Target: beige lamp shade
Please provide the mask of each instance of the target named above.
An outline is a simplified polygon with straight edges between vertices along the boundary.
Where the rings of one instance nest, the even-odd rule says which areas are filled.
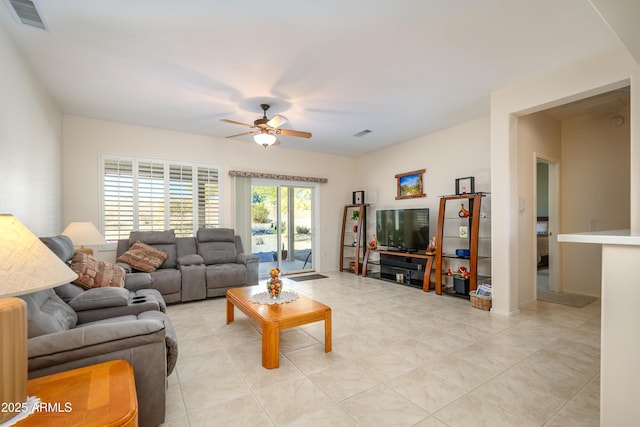
[[[66,283],[76,279],[77,275],[33,234],[12,215],[0,214],[0,297],[5,297],[25,294],[45,289]],[[0,298],[0,379],[0,402],[24,403],[26,399],[27,380],[27,308],[23,300],[16,298]],[[0,424],[17,415],[18,406],[0,413]]]
[[[77,275],[32,233],[12,215],[0,214],[0,296],[15,296],[57,286],[76,279]]]
[[[91,246],[107,244],[108,243],[103,236],[91,222],[71,222],[62,232],[61,234],[68,236],[76,246]]]

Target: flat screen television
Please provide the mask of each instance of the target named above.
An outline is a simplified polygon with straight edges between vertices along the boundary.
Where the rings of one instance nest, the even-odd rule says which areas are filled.
[[[379,246],[385,246],[392,250],[397,250],[411,252],[426,250],[430,240],[429,233],[429,208],[417,208],[415,209],[400,209],[376,210],[376,235]]]

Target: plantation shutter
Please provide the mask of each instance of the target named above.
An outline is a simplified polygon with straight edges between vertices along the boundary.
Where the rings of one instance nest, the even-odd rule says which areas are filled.
[[[111,242],[120,239],[128,237],[130,232],[134,226],[134,197],[133,174],[133,163],[131,160],[117,159],[106,159],[103,164],[103,234],[106,240]]]
[[[172,164],[169,167],[169,209],[170,215],[169,224],[170,228],[175,230],[176,236],[181,237],[192,236],[194,229],[193,172],[193,167],[188,165]]]
[[[164,163],[146,162],[138,162],[138,186],[137,190],[138,198],[138,231],[161,231],[165,230],[165,198]]]
[[[220,223],[220,199],[219,176],[219,170],[215,168],[201,166],[197,168],[197,179],[198,191],[197,195],[198,209],[198,227],[209,228],[219,227]]]

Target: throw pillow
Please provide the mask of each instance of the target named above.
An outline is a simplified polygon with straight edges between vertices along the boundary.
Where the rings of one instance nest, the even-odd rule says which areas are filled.
[[[120,256],[117,260],[128,264],[138,270],[151,273],[160,267],[169,255],[165,252],[138,241],[131,246],[127,251]]]
[[[78,278],[73,282],[87,289],[110,286],[117,287],[124,287],[125,273],[123,268],[112,263],[101,261],[91,255],[77,251],[72,258],[71,265],[72,270],[78,274]]]

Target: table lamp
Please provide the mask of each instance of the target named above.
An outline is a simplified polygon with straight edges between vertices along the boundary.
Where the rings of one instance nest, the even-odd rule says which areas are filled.
[[[28,355],[27,350],[27,309],[25,301],[18,298],[4,298],[30,293],[60,285],[76,279],[77,275],[22,224],[10,214],[0,214],[0,376],[2,380],[0,386],[0,402],[25,403],[27,396]],[[18,412],[2,412],[0,414],[0,424],[14,417]]]
[[[103,236],[91,222],[71,222],[60,234],[68,236],[75,245],[81,248],[76,248],[76,252],[82,252],[93,256],[93,250],[90,248],[84,248],[85,245],[89,246],[102,245],[108,243]]]

